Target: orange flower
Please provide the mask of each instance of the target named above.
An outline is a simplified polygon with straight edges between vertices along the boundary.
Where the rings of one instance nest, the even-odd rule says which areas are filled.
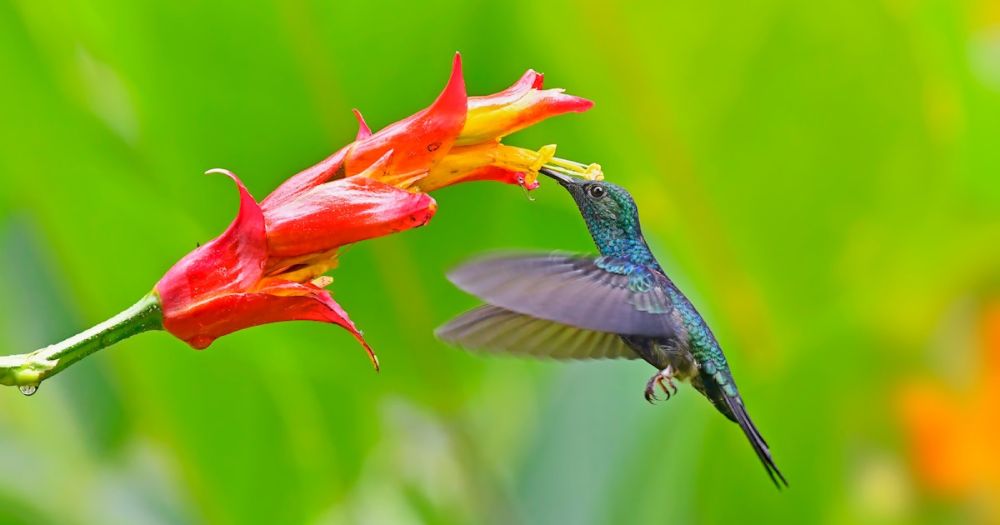
[[[1000,449],[997,445],[997,438],[1000,434],[1000,418],[997,413],[1000,406],[1000,299],[986,305],[979,320],[977,338],[981,351],[980,362],[977,367],[978,375],[967,390],[955,390],[933,381],[915,382],[905,387],[900,397],[900,407],[905,430],[910,442],[915,466],[919,478],[929,489],[946,496],[969,496],[988,493],[994,503],[1000,501]],[[988,510],[994,513],[994,519],[1000,519],[1000,505]]]

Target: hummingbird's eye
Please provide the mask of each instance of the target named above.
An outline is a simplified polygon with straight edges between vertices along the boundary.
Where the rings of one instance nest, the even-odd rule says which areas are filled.
[[[587,188],[587,191],[590,196],[595,199],[601,199],[606,195],[606,191],[604,187],[595,184]]]

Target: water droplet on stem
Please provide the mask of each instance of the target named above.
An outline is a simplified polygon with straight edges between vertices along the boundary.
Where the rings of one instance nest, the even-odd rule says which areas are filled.
[[[26,396],[30,396],[36,393],[38,389],[38,385],[36,384],[34,385],[20,385],[18,388],[21,393]]]

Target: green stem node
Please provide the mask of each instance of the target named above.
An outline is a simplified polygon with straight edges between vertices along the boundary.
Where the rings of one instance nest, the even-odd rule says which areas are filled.
[[[58,343],[28,353],[0,357],[0,385],[19,386],[25,394],[33,393],[41,381],[61,371],[76,362],[97,351],[115,344],[134,335],[147,331],[163,329],[163,317],[159,298],[155,292],[151,292],[135,304],[113,317],[91,328]]]

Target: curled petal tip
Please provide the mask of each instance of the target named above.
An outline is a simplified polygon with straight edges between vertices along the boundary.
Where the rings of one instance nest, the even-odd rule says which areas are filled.
[[[213,168],[205,172],[206,175],[211,175],[216,174],[223,175],[231,179],[236,184],[241,196],[241,202],[245,205],[250,204],[253,208],[257,208],[257,203],[239,177],[230,170],[221,168]]]
[[[154,287],[160,297],[164,315],[164,328],[186,341],[192,338],[181,335],[174,329],[177,325],[175,320],[213,296],[246,290],[259,280],[263,272],[263,266],[267,256],[265,222],[263,212],[245,186],[234,173],[224,169],[211,169],[206,174],[224,174],[233,181],[239,193],[240,205],[235,218],[221,235],[197,248],[175,264]],[[197,348],[204,348],[217,336],[210,333],[185,332],[193,337],[204,336],[191,344]]]
[[[364,349],[376,373],[380,372],[380,363],[378,357],[374,351],[364,338],[362,331],[353,326],[353,323],[348,329],[354,336]]]
[[[257,203],[239,177],[231,171],[223,168],[214,168],[206,171],[205,175],[218,174],[223,175],[231,179],[236,184],[241,197],[241,212],[242,210],[242,206],[249,206],[252,208],[258,208]]]

